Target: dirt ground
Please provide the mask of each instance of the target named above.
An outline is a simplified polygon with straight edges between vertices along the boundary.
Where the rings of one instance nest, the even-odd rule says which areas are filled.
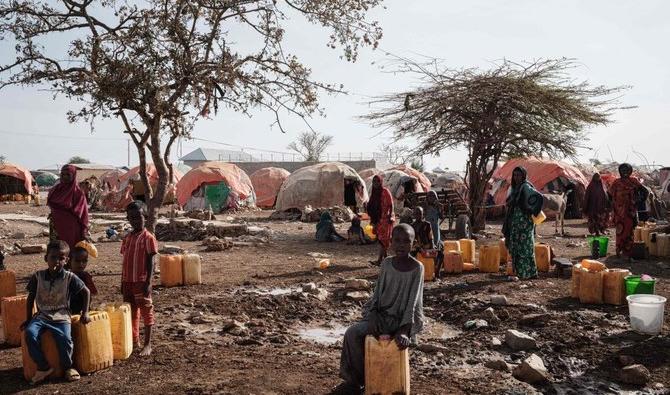
[[[135,354],[107,369],[85,377],[78,383],[50,382],[33,388],[23,380],[20,349],[0,346],[0,393],[68,393],[327,394],[337,383],[342,330],[359,318],[363,302],[346,299],[343,280],[353,277],[374,281],[379,269],[367,263],[376,256],[376,246],[353,246],[342,243],[318,243],[313,241],[314,223],[270,221],[268,211],[234,215],[235,219],[273,230],[270,244],[235,248],[222,252],[204,252],[197,242],[170,242],[202,256],[203,285],[171,288],[154,287],[153,295],[157,318],[153,355],[144,359]],[[507,283],[502,275],[468,273],[426,283],[424,294],[425,313],[429,324],[419,343],[438,346],[424,351],[410,349],[411,387],[414,394],[522,394],[538,392],[555,394],[616,393],[667,393],[670,386],[670,341],[667,323],[661,336],[643,336],[630,331],[627,306],[583,305],[569,297],[571,281],[545,272],[537,280]],[[503,344],[507,329],[518,329],[537,339],[537,354],[542,358],[552,377],[551,383],[534,387],[516,380],[511,374],[485,368],[484,363],[497,356],[516,364],[529,353],[511,351]],[[120,301],[120,242],[98,243],[100,257],[88,265],[99,291],[93,302],[93,308],[105,302]],[[583,238],[587,230],[583,221],[567,221],[567,237],[554,237],[553,221],[540,226],[541,241],[550,244],[557,256],[578,260],[591,253]],[[657,293],[667,297],[670,293],[670,261],[656,259],[629,264],[608,257],[607,266],[629,268],[636,274],[646,273],[658,278]],[[653,378],[645,388],[625,386],[619,382],[619,355],[627,355],[648,368]],[[16,242],[46,242],[42,225],[24,221],[0,221],[0,236],[24,231],[27,240],[0,239],[0,244],[10,245]],[[18,289],[24,289],[29,274],[46,266],[41,255],[14,255],[6,258],[7,267],[17,273]],[[47,208],[0,204],[0,215],[22,213],[46,217]],[[466,321],[486,317],[484,311],[491,306],[502,320],[482,328],[465,330]],[[536,327],[522,327],[518,320],[528,313],[549,313],[549,321]],[[331,255],[332,266],[324,270],[315,270],[310,251]],[[498,243],[500,224],[490,224],[477,244]],[[300,291],[301,285],[312,282],[329,293],[325,301]],[[489,299],[492,294],[505,295],[510,302],[505,306],[492,306]],[[245,326],[234,334],[222,327],[233,318]],[[494,337],[503,341],[502,345],[494,345]],[[339,226],[345,233],[346,223]],[[103,228],[93,229],[99,235]]]

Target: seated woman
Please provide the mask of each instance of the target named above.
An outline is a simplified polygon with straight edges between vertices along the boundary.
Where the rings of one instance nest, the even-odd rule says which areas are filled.
[[[337,242],[345,240],[342,236],[338,234],[333,223],[331,214],[328,212],[322,212],[320,219],[316,226],[316,233],[315,237],[316,241],[323,242],[330,242],[335,241]]]

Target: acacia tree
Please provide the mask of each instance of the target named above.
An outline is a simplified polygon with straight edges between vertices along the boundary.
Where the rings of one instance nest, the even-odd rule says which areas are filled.
[[[627,87],[592,86],[588,82],[576,81],[568,75],[575,65],[571,59],[550,59],[521,64],[503,60],[489,70],[473,68],[456,70],[443,67],[436,61],[425,64],[404,60],[399,64],[398,71],[417,75],[422,86],[412,90],[378,97],[370,103],[378,108],[364,117],[375,126],[393,130],[395,143],[408,139],[416,144],[410,152],[415,155],[431,154],[439,156],[442,150],[464,148],[469,152],[466,166],[467,198],[473,214],[471,220],[476,230],[483,226],[485,215],[484,199],[488,183],[502,158],[525,156],[574,157],[578,149],[587,139],[585,128],[590,125],[604,125],[609,123],[615,110],[625,108],[619,105],[618,95]]]
[[[316,162],[320,160],[327,147],[332,144],[333,136],[327,135],[323,135],[315,131],[310,132],[305,132],[300,134],[297,140],[289,144],[287,148],[300,154],[305,161],[311,161]]]
[[[81,103],[81,109],[67,113],[69,121],[93,122],[96,118],[118,118],[135,145],[139,155],[141,178],[147,192],[149,213],[148,228],[153,229],[157,209],[163,202],[172,172],[170,153],[174,141],[181,136],[188,137],[196,120],[217,113],[219,106],[245,113],[257,108],[274,113],[276,125],[283,131],[281,119],[288,114],[304,119],[322,111],[317,102],[318,92],[340,92],[336,85],[314,81],[310,69],[283,48],[284,28],[290,17],[301,17],[330,31],[329,47],[342,47],[345,60],[355,61],[360,46],[376,47],[382,33],[376,22],[367,20],[367,12],[383,0],[177,0],[173,1],[89,0],[8,0],[0,2],[0,40],[15,47],[16,59],[0,67],[0,89],[12,85],[48,85],[55,94],[62,94]],[[160,178],[155,189],[150,185],[146,174],[147,150]],[[57,43],[67,43],[67,49],[59,49]],[[244,45],[237,43],[243,35]]]
[[[70,164],[87,164],[91,163],[90,160],[80,156],[74,156],[70,158],[67,163]]]

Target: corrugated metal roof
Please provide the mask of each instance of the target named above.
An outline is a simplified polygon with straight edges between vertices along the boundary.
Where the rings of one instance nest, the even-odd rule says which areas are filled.
[[[254,161],[255,159],[253,156],[247,153],[240,151],[218,149],[204,148],[199,148],[191,152],[179,159],[182,161],[226,161],[235,162]]]

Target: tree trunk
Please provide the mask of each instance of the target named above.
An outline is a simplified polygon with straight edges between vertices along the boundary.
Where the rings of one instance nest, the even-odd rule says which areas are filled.
[[[147,199],[148,213],[148,217],[146,227],[150,232],[154,233],[158,212],[162,205],[166,196],[169,179],[169,172],[161,153],[160,136],[160,117],[156,117],[150,131],[150,141],[151,143],[149,147],[152,159],[158,175],[158,183],[151,199]]]

